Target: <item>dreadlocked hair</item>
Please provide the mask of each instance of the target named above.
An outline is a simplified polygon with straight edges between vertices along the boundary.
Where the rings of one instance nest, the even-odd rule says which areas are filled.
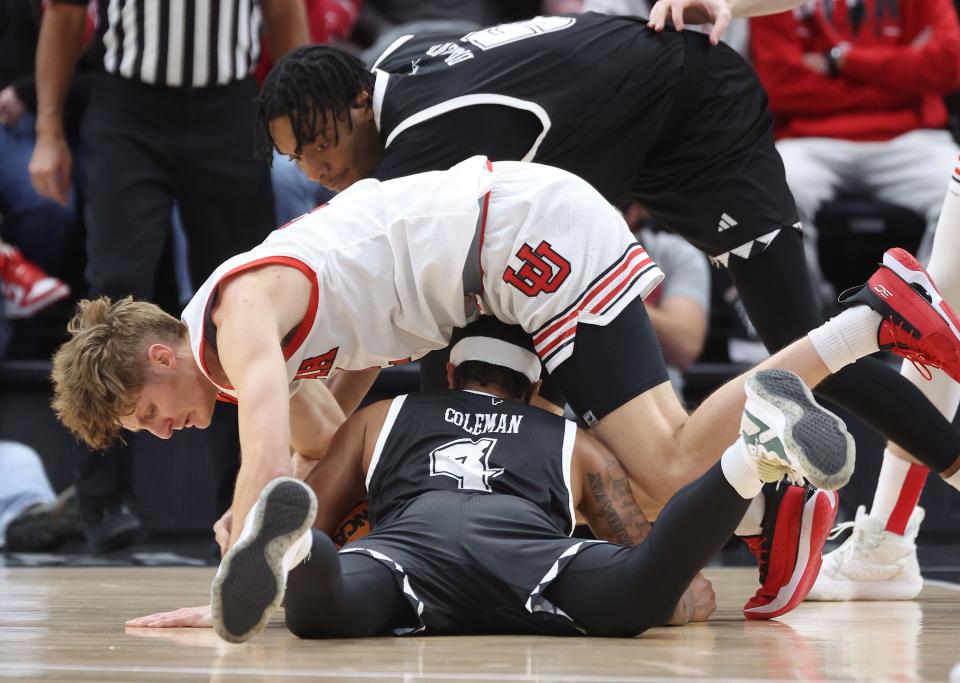
[[[275,144],[269,129],[269,122],[284,115],[289,118],[297,145],[296,154],[312,142],[328,122],[328,116],[334,119],[334,145],[339,141],[339,120],[344,120],[352,131],[349,109],[362,91],[373,92],[373,76],[362,61],[341,49],[325,45],[307,45],[291,51],[276,64],[267,76],[257,100],[257,120],[255,136],[256,156],[269,162],[272,158]]]

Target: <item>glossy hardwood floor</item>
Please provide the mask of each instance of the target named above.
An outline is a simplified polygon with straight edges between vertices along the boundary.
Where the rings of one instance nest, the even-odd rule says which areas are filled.
[[[738,609],[754,588],[755,569],[717,569],[706,572],[717,588],[720,608],[709,623],[677,628],[656,629],[637,639],[574,639],[513,637],[453,638],[429,637],[299,642],[275,619],[266,631],[245,645],[227,645],[208,629],[124,629],[125,618],[205,602],[212,570],[207,568],[0,568],[0,680],[140,681],[294,681],[317,680],[372,681],[581,681],[603,683],[678,680],[846,680],[945,681],[960,656],[960,590],[943,585],[928,585],[917,602],[840,604],[807,603],[780,621],[745,622]]]

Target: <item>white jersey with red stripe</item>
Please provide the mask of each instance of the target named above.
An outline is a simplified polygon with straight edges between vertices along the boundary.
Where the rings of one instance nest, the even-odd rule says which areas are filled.
[[[289,382],[327,377],[335,368],[354,370],[398,364],[447,345],[453,328],[465,325],[474,311],[474,296],[481,311],[530,331],[549,370],[572,354],[577,322],[606,325],[636,296],[645,296],[662,280],[662,273],[634,239],[618,212],[584,181],[560,169],[521,162],[489,162],[483,157],[473,157],[446,171],[420,174],[381,182],[370,179],[356,183],[326,205],[272,233],[261,245],[222,264],[200,288],[182,314],[199,367],[211,378],[201,351],[205,345],[215,350],[216,341],[210,315],[220,283],[242,272],[274,262],[299,269],[314,283],[307,315],[284,344]],[[463,290],[475,271],[477,292]],[[232,387],[220,385],[222,393],[235,397]]]
[[[271,233],[262,244],[225,262],[203,284],[183,311],[182,319],[188,328],[193,352],[199,366],[213,382],[201,352],[205,345],[216,350],[215,331],[209,317],[220,284],[244,271],[275,262],[297,268],[314,283],[307,315],[283,345],[289,381],[326,378],[335,368],[354,370],[400,364],[447,345],[452,329],[468,322],[462,282],[464,262],[477,229],[481,199],[490,188],[494,177],[486,168],[486,158],[474,157],[444,172],[433,172],[382,182],[370,179],[356,183],[327,204]],[[232,386],[218,385],[225,397],[237,398]]]
[[[495,162],[495,184],[489,196],[482,236],[481,263],[483,275],[482,310],[506,322],[520,325],[533,336],[534,346],[548,370],[553,370],[573,353],[578,322],[604,326],[617,317],[623,308],[637,297],[645,298],[663,280],[663,273],[632,235],[619,212],[586,182],[561,169],[515,162]]]

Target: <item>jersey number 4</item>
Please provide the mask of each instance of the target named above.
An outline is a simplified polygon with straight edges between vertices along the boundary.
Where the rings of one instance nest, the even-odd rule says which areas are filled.
[[[488,459],[498,440],[491,438],[482,438],[476,441],[466,438],[452,441],[430,452],[430,476],[446,476],[457,480],[459,489],[465,489],[491,492],[489,480],[503,473],[504,468],[488,468]]]

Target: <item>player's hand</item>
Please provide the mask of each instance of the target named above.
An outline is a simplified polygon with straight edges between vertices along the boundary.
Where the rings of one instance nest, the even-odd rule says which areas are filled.
[[[43,135],[38,137],[28,167],[32,183],[38,194],[66,206],[68,202],[73,162],[71,153],[64,137],[60,135]]]
[[[212,626],[211,608],[209,604],[204,606],[181,608],[177,610],[152,614],[126,621],[124,626],[133,627],[158,628],[208,628]]]
[[[0,90],[0,125],[11,127],[15,126],[26,112],[26,107],[17,94],[12,84]]]
[[[675,28],[679,31],[684,29],[685,24],[712,24],[713,28],[709,37],[711,44],[717,45],[724,34],[732,18],[730,7],[727,0],[658,0],[651,9],[648,23],[649,27],[662,32],[668,20],[672,21]]]
[[[213,530],[215,535],[215,539],[220,549],[221,557],[225,554],[228,549],[232,526],[232,508],[227,510],[213,526]]]
[[[716,608],[716,597],[711,583],[699,572],[685,591],[668,623],[670,625],[683,625],[690,622],[706,621]]]

